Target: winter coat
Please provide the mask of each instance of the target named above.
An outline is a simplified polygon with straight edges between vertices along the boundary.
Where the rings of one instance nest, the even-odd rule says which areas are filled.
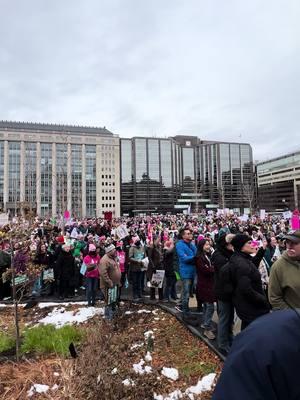
[[[170,249],[164,248],[163,251],[163,261],[165,273],[166,278],[167,277],[175,277],[174,259],[175,251],[176,253],[175,247]]]
[[[269,288],[268,290],[269,300],[274,310],[278,310],[292,307],[296,308],[300,308],[300,261],[292,260],[285,251],[279,260],[275,262],[272,267],[269,280]]]
[[[121,272],[117,258],[111,257],[107,254],[101,258],[100,265],[100,285],[101,289],[104,289],[111,288],[115,285],[120,285],[121,276]]]
[[[299,373],[300,357],[299,347],[300,339],[300,318],[293,309],[271,313],[260,318],[255,321],[235,338],[230,352],[224,364],[222,372],[212,396],[212,400],[294,400],[300,399]]]
[[[214,292],[214,268],[209,258],[202,254],[197,256],[196,257],[196,262],[197,282],[196,291],[197,299],[201,302],[213,303],[216,300]]]
[[[146,273],[148,280],[151,280],[152,276],[156,271],[157,270],[162,270],[164,269],[162,248],[155,246],[153,247],[148,247],[147,250],[147,254],[149,259],[149,263],[148,268]]]
[[[131,246],[129,250],[130,271],[131,272],[136,272],[141,271],[142,266],[141,264],[141,260],[145,258],[145,250],[143,246],[138,247],[134,246]]]
[[[254,263],[251,256],[243,252],[237,251],[232,256],[229,261],[235,288],[233,295],[233,301],[237,314],[241,320],[249,323],[251,322],[260,316],[269,312],[270,308],[262,286],[261,277],[258,269]]]
[[[75,260],[71,252],[66,252],[62,249],[60,253],[56,262],[57,278],[59,279],[66,280],[73,279],[75,272]]]
[[[176,247],[179,263],[179,271],[181,279],[194,279],[195,275],[195,258],[197,250],[196,246],[192,243],[188,243],[183,240],[181,240],[177,242]]]
[[[87,268],[85,275],[86,277],[93,278],[99,278],[99,267],[100,259],[99,255],[93,256],[88,255],[86,256],[85,256],[83,261],[87,267]],[[90,267],[89,269],[88,267],[89,265]]]
[[[232,300],[232,296],[230,294],[229,296],[224,293],[222,289],[222,282],[220,279],[220,273],[221,269],[229,260],[233,253],[233,252],[228,250],[224,248],[217,247],[216,251],[212,254],[211,262],[214,268],[214,292],[217,299],[218,300],[225,302],[229,302]]]

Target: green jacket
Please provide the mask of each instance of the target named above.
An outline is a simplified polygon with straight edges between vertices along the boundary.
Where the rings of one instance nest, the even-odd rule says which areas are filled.
[[[268,292],[270,304],[271,304],[274,310],[279,310],[291,308],[300,308],[300,261],[292,260],[285,251],[281,258],[276,261],[272,266],[270,275]]]

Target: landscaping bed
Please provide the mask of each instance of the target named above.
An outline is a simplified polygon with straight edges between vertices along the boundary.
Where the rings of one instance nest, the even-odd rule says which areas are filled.
[[[4,358],[0,366],[0,397],[7,400],[32,398],[36,399],[115,399],[154,399],[158,400],[197,399],[207,400],[211,398],[211,390],[222,368],[222,362],[205,344],[195,337],[174,317],[162,310],[151,306],[136,305],[125,303],[119,308],[117,316],[112,324],[103,319],[103,307],[91,308],[78,304],[47,306],[43,308],[36,306],[29,310],[19,309],[22,329],[22,355],[20,364],[14,363],[11,356]],[[0,331],[12,332],[13,322],[13,309],[8,307],[0,309]],[[68,346],[70,342],[74,342],[78,358],[72,359],[69,354]],[[43,393],[36,392],[44,389]],[[37,384],[46,386],[33,386]]]

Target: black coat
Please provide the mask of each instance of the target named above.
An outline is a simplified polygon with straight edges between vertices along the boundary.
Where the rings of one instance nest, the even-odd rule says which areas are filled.
[[[228,262],[233,253],[225,248],[217,248],[215,252],[213,254],[211,260],[211,262],[214,267],[214,289],[215,295],[217,299],[225,302],[229,302],[233,299],[231,295],[229,296],[223,293],[222,287],[222,283],[220,280],[219,276],[221,268]]]
[[[233,301],[237,314],[241,320],[249,323],[251,322],[260,316],[269,312],[270,308],[262,286],[261,277],[258,269],[254,263],[251,256],[241,252],[235,252],[230,259],[230,267],[235,287],[233,295]]]
[[[58,279],[66,280],[70,279],[70,280],[74,277],[75,271],[75,260],[71,252],[67,252],[63,250],[62,250],[58,257],[56,264],[57,274]]]
[[[165,272],[165,276],[168,277],[175,277],[174,265],[174,261],[175,247],[174,248],[170,250],[164,249],[163,252],[163,261]]]

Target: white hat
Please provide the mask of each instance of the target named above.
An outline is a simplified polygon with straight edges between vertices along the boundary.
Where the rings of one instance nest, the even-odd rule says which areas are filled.
[[[111,244],[105,248],[105,252],[106,254],[110,252],[115,249],[115,246],[112,244]]]

